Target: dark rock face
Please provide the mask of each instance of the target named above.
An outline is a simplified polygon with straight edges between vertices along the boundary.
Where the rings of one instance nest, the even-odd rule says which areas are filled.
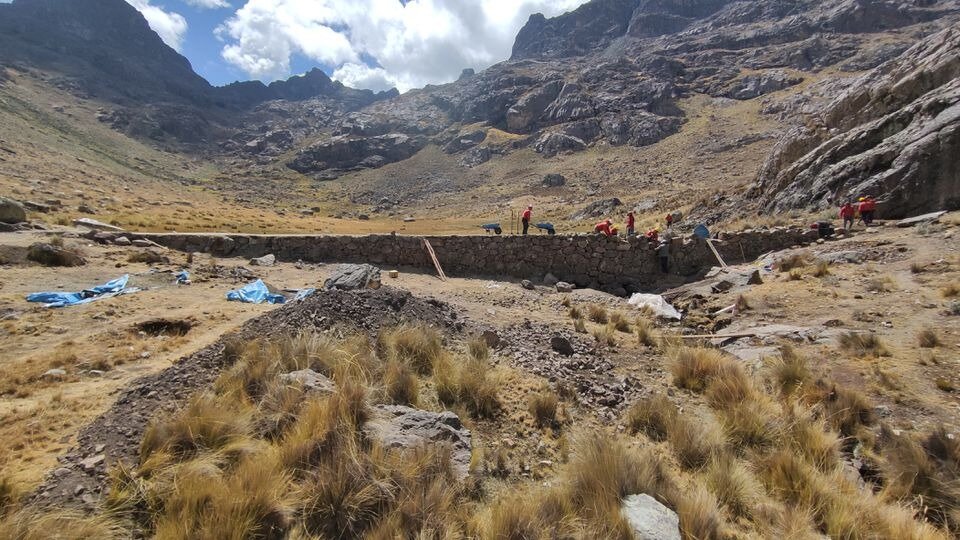
[[[339,136],[316,143],[300,151],[296,158],[286,165],[292,169],[305,174],[314,173],[326,173],[328,177],[334,177],[342,171],[363,168],[374,168],[409,158],[425,146],[427,142],[425,138],[395,133],[391,134],[362,138],[354,138],[346,136]]]
[[[541,14],[533,14],[519,32],[513,48],[512,60],[542,56],[561,57],[583,55],[605,46],[613,40],[625,34],[634,11],[640,0],[596,0],[581,6],[574,11],[548,20]]]
[[[815,116],[820,119],[817,125],[796,130],[780,141],[760,171],[756,192],[768,210],[794,208],[827,208],[847,199],[868,194],[878,199],[881,216],[895,218],[937,210],[960,208],[960,31],[955,26],[923,40],[898,58],[870,72]]]
[[[782,71],[772,71],[757,75],[748,75],[734,81],[728,88],[726,92],[726,96],[734,99],[743,100],[748,100],[773,92],[781,90],[802,82],[803,79],[799,77],[794,77]]]
[[[611,198],[597,201],[588,205],[577,212],[570,216],[570,220],[581,220],[602,217],[608,215],[616,208],[623,205],[619,198]]]

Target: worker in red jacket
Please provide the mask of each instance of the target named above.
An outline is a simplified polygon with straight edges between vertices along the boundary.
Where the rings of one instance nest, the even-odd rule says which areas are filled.
[[[876,207],[876,201],[870,196],[865,196],[859,204],[860,215],[865,225],[869,227],[872,223],[874,219],[874,215]]]
[[[627,236],[630,237],[634,236],[635,232],[635,218],[634,214],[631,210],[627,215],[626,225],[627,231]]]
[[[612,222],[610,219],[606,219],[597,223],[593,232],[602,234],[608,237],[614,234],[611,228]]]
[[[521,222],[522,220],[522,235],[528,235],[528,229],[532,214],[532,204],[522,213]]]
[[[839,215],[843,222],[844,231],[848,231],[853,227],[856,211],[851,203],[848,199],[840,208]]]

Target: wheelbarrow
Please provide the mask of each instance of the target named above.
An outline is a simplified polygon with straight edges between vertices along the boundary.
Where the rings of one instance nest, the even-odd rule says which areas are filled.
[[[540,230],[545,232],[549,235],[555,235],[556,233],[554,226],[550,223],[539,223],[534,225]]]
[[[493,232],[497,235],[502,235],[502,229],[499,223],[491,223],[487,224],[481,225],[481,228],[488,232]]]

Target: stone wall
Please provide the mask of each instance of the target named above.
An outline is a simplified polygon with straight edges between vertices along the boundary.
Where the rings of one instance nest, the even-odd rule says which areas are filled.
[[[561,280],[622,295],[631,292],[657,290],[662,277],[655,251],[645,238],[609,238],[593,235],[537,235],[525,236],[427,236],[446,274],[453,276],[507,276],[538,281],[549,272]],[[388,235],[349,236],[292,235],[196,234],[153,234],[113,233],[131,238],[146,238],[172,249],[187,252],[207,252],[219,257],[257,257],[272,253],[281,261],[372,263],[387,268],[412,267],[432,272],[433,265],[422,243],[424,237]],[[766,252],[809,242],[815,239],[816,231],[782,228],[769,231],[752,231],[723,235],[715,245],[728,265],[747,262]],[[718,264],[705,241],[694,237],[674,238],[670,251],[671,273],[691,278]]]

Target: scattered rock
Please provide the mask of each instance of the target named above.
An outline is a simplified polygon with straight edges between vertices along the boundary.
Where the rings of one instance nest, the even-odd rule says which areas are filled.
[[[44,213],[48,213],[52,211],[52,207],[46,204],[30,201],[23,201],[22,204],[25,208],[32,211]]]
[[[23,205],[18,202],[8,198],[0,197],[0,222],[12,224],[26,222],[26,211]]]
[[[148,249],[147,250],[139,251],[132,253],[128,256],[128,262],[136,263],[153,264],[165,263],[169,262],[168,258],[159,252]]]
[[[91,229],[105,231],[112,231],[123,232],[122,228],[101,222],[91,218],[78,218],[73,220],[73,224]]]
[[[938,221],[947,211],[939,211],[937,212],[929,213],[904,219],[901,220],[896,223],[896,227],[910,227],[918,224]]]
[[[267,267],[274,266],[276,262],[276,257],[272,254],[268,254],[261,257],[251,259],[249,264],[253,266],[265,266]]]
[[[342,264],[337,266],[333,274],[324,282],[324,289],[354,290],[357,289],[378,289],[381,284],[381,270],[374,266],[367,264]]]
[[[548,273],[544,276],[543,281],[544,285],[549,286],[554,286],[556,285],[561,281],[551,273]]]
[[[502,342],[501,338],[497,332],[492,330],[485,330],[481,333],[480,337],[487,345],[489,347],[493,349],[499,348]]]
[[[131,246],[132,244],[131,240],[125,236],[121,236],[115,239],[114,239],[113,243],[118,246]]]
[[[372,418],[363,428],[389,448],[399,448],[414,449],[430,443],[448,444],[451,451],[451,463],[458,478],[463,479],[468,475],[472,448],[470,431],[464,428],[458,416],[450,411],[439,413],[415,409],[406,406],[390,405],[376,406]]]
[[[89,457],[81,461],[81,466],[84,471],[91,472],[95,470],[99,466],[105,462],[105,454],[99,454],[94,456]]]
[[[62,380],[67,374],[65,370],[58,368],[54,368],[48,370],[41,375],[41,378],[47,380]]]
[[[28,249],[27,259],[45,266],[70,267],[86,265],[86,261],[83,257],[74,252],[51,244],[39,243],[31,245]]]
[[[558,281],[555,286],[558,293],[569,293],[574,291],[574,285],[563,281]]]
[[[298,385],[308,392],[324,394],[330,394],[334,392],[336,388],[335,383],[328,378],[310,369],[305,369],[283,374],[278,377],[279,382],[289,385]]]
[[[522,288],[529,290],[533,290],[536,288],[530,280],[522,280],[520,284]]]
[[[647,494],[640,494],[627,496],[622,502],[621,513],[633,529],[635,538],[639,540],[682,540],[679,528],[679,519],[677,514]]]
[[[569,219],[575,221],[606,216],[613,212],[615,208],[623,205],[619,198],[610,198],[593,202],[570,216]]]
[[[85,204],[82,204],[78,206],[77,211],[81,213],[90,214],[95,214],[97,213],[96,209]]]
[[[544,176],[542,184],[547,187],[560,187],[566,185],[566,178],[562,174],[556,173],[552,173]]]
[[[553,350],[563,356],[572,356],[575,352],[575,351],[571,343],[567,338],[557,335],[550,338],[550,345]]]

